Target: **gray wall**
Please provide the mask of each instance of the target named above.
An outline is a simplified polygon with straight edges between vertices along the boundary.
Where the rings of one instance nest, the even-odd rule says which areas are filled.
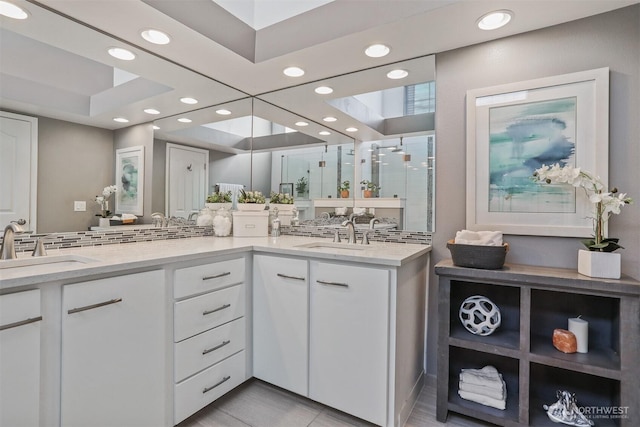
[[[637,200],[635,204],[624,208],[622,214],[611,219],[609,236],[621,238],[622,269],[623,273],[640,280],[640,170],[638,166],[640,146],[640,6],[636,5],[605,14],[529,33],[438,54],[436,58],[437,107],[436,120],[437,147],[436,188],[436,229],[432,259],[433,264],[451,255],[446,248],[446,241],[455,236],[456,231],[465,228],[465,175],[466,153],[465,130],[465,98],[466,90],[610,66],[610,140],[609,183]],[[511,247],[507,262],[577,269],[577,250],[583,247],[578,239],[528,236],[505,236]],[[437,277],[432,272],[430,279],[429,329],[427,357],[428,373],[436,373],[437,315]]]
[[[37,192],[37,232],[44,233],[63,231],[82,231],[93,225],[97,225],[98,220],[95,215],[99,212],[99,206],[94,201],[95,196],[100,194],[105,186],[114,184],[114,153],[113,132],[109,130],[66,122],[38,116],[38,135],[39,133]],[[74,212],[74,201],[86,201],[87,210],[83,212]]]

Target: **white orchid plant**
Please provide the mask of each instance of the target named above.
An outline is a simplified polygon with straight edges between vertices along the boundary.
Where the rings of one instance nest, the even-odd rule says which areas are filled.
[[[116,185],[111,185],[104,188],[101,195],[96,196],[94,200],[98,204],[99,204],[101,209],[101,213],[95,215],[100,217],[105,218],[109,217],[111,213],[108,207],[108,200],[112,194],[116,193],[117,189]]]
[[[535,170],[533,177],[534,181],[547,184],[565,184],[583,188],[589,200],[594,206],[594,235],[592,239],[583,240],[582,243],[591,251],[612,252],[620,248],[625,249],[618,242],[619,238],[605,238],[605,224],[612,214],[619,214],[622,207],[633,202],[632,198],[625,193],[620,193],[616,187],[606,192],[604,185],[599,177],[575,167],[568,165],[562,167],[557,163],[551,166],[544,165],[540,168]]]

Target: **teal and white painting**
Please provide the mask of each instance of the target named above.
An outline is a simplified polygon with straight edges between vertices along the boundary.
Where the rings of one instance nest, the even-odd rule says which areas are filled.
[[[557,163],[561,165],[573,164],[576,150],[577,100],[573,97],[489,108],[489,212],[553,213],[568,213],[576,211],[576,193],[573,187],[548,185],[542,186],[535,184],[531,179],[533,172],[544,164],[549,165]]]

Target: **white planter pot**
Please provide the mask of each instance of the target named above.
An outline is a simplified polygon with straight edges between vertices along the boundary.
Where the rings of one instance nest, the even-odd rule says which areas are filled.
[[[240,211],[261,211],[265,210],[266,204],[246,203],[238,203],[236,208]]]
[[[591,251],[585,250],[579,250],[578,255],[578,272],[586,276],[597,278],[602,278],[619,279],[621,275],[621,257],[620,253]]]
[[[223,208],[228,209],[226,210],[231,210],[232,206],[232,203],[227,203],[218,202],[214,203],[205,203],[206,208],[210,209],[211,211],[215,213],[218,209]]]
[[[295,206],[294,204],[287,204],[271,203],[269,206],[270,210],[272,210],[277,207],[279,212],[292,212]]]
[[[99,227],[110,227],[110,219],[108,218],[104,218],[100,217],[99,220]]]

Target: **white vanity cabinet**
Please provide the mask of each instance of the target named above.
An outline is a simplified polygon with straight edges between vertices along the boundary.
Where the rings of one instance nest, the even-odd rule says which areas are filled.
[[[379,425],[386,425],[389,357],[389,311],[390,295],[389,270],[312,261],[311,266],[309,339],[309,398]]]
[[[309,302],[308,273],[308,263],[306,259],[280,257],[261,254],[256,254],[253,259],[253,375],[260,379],[304,396],[308,396],[308,306]]]
[[[41,310],[40,289],[0,295],[0,426],[25,427],[39,426],[40,404],[40,372]]]
[[[244,256],[233,259],[216,261],[205,264],[175,269],[174,277],[174,418],[173,423],[177,424],[243,382],[247,379],[246,360],[246,286],[244,282],[246,263]]]
[[[147,426],[154,427],[167,425],[165,417],[166,390],[165,359],[166,348],[164,271],[158,270],[65,285],[62,290],[62,327],[61,426]]]
[[[423,385],[426,291],[429,256],[425,254],[401,266],[383,266],[351,262],[326,261],[312,258],[259,254],[253,256],[253,358],[254,376],[381,426],[402,426],[406,420]]]

